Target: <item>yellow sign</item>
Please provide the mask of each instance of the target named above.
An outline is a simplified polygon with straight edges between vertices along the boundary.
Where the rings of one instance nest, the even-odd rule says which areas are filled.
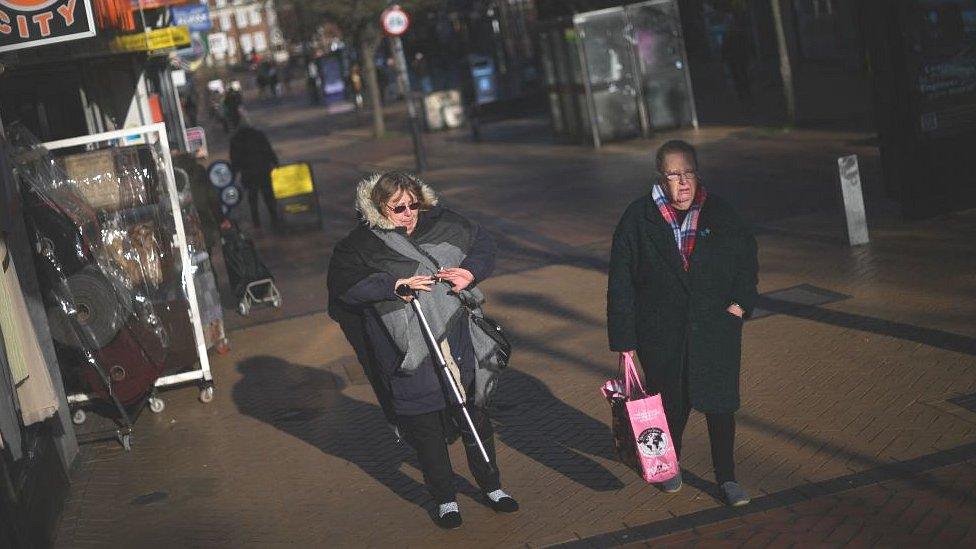
[[[284,207],[284,211],[291,214],[296,213],[301,213],[310,211],[312,209],[310,205],[306,203],[293,203],[291,204],[286,204]]]
[[[314,188],[311,170],[307,163],[297,163],[277,167],[272,172],[272,185],[275,198],[281,199],[314,193]]]
[[[124,51],[128,52],[143,51],[152,51],[173,49],[189,45],[191,41],[188,26],[172,26],[142,33],[119,36],[112,41],[111,46],[112,51]]]

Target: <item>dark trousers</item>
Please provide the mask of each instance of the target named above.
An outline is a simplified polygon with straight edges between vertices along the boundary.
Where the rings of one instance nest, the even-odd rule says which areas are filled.
[[[452,438],[459,426],[464,445],[469,468],[481,490],[487,493],[501,488],[498,469],[495,465],[495,454],[493,440],[493,430],[486,412],[472,407],[470,411],[477,430],[481,438],[493,466],[487,466],[475,441],[458,409],[454,408],[448,410],[412,416],[398,416],[405,439],[417,452],[425,482],[436,503],[440,504],[455,501],[456,493],[454,474],[448,452],[448,439]]]
[[[706,413],[706,417],[713,467],[718,485],[735,480],[734,469],[734,453],[735,421],[734,412],[727,413]],[[688,377],[687,352],[685,354],[685,363],[683,367],[683,379],[680,402],[675,403],[675,399],[668,399],[666,395],[661,395],[671,402],[667,412],[667,419],[677,455],[680,461],[681,454],[683,433],[685,429],[692,409],[690,401]]]
[[[735,427],[734,413],[706,413],[706,419],[709,437],[713,467],[718,484],[735,480],[733,451],[734,447]],[[667,419],[679,460],[681,456],[682,436],[688,421],[691,410],[690,406],[686,406],[683,411],[670,415]]]
[[[258,204],[259,194],[263,197],[265,205],[269,213],[270,218],[273,224],[277,223],[276,199],[275,199],[270,178],[255,180],[247,180],[243,181],[248,193],[248,199],[252,221],[254,227],[261,227],[261,223],[258,208]]]

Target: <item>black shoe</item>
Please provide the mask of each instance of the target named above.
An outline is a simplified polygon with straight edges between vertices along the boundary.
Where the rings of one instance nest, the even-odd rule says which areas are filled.
[[[500,489],[487,494],[485,494],[488,504],[494,511],[504,513],[512,513],[519,510],[519,505],[517,501]]]
[[[459,528],[462,524],[462,520],[457,503],[455,502],[449,502],[451,503],[441,504],[437,512],[438,516],[434,520],[437,525],[443,529],[454,529]]]

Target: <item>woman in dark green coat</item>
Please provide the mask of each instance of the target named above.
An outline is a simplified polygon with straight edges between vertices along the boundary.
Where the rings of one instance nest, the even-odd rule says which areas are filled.
[[[633,202],[624,213],[614,234],[610,263],[608,295],[608,331],[611,350],[638,356],[650,389],[661,392],[674,444],[680,458],[682,435],[692,408],[706,414],[716,479],[728,504],[735,506],[747,504],[750,498],[735,481],[733,453],[735,424],[733,415],[740,405],[739,385],[742,321],[751,314],[757,298],[757,250],[754,235],[726,201],[706,191],[699,181],[696,150],[684,141],[668,141],[656,153],[659,178],[649,194]],[[661,486],[668,493],[677,492],[682,486],[681,474]]]

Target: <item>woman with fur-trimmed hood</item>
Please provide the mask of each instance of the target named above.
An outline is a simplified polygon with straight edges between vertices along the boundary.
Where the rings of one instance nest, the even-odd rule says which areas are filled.
[[[493,432],[486,411],[477,398],[475,383],[477,364],[466,309],[461,306],[458,293],[480,294],[475,285],[490,276],[495,262],[495,245],[488,232],[453,211],[439,206],[435,191],[414,176],[399,172],[389,172],[368,177],[357,186],[356,208],[363,223],[335,246],[329,269],[328,284],[331,309],[353,310],[359,315],[371,364],[376,368],[382,391],[377,391],[379,399],[384,399],[405,439],[417,451],[426,484],[438,506],[434,519],[440,527],[453,528],[462,525],[455,494],[454,477],[446,441],[455,437],[460,428],[472,474],[485,495],[488,505],[497,511],[512,512],[519,508],[515,500],[501,489],[494,451]],[[423,310],[452,369],[465,387],[474,423],[495,468],[486,465],[450,397],[412,310],[410,290],[419,294]]]

